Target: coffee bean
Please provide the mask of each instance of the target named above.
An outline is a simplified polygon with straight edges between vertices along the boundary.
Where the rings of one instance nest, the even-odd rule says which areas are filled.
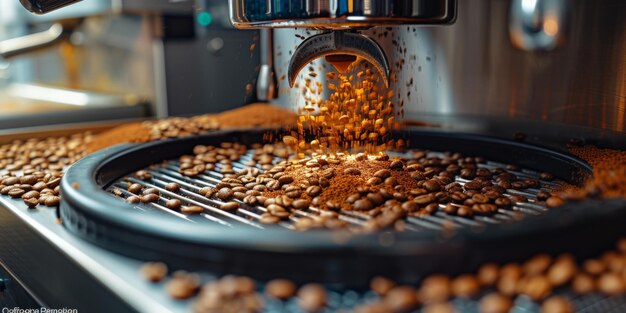
[[[279,190],[281,186],[281,183],[277,180],[272,180],[266,184],[267,189],[272,190]]]
[[[459,206],[456,213],[458,216],[465,217],[472,217],[474,214],[474,212],[470,207],[462,205],[463,206]]]
[[[512,307],[513,303],[510,298],[504,295],[495,292],[487,295],[482,298],[479,303],[479,311],[482,313],[508,313]]]
[[[47,187],[46,183],[42,182],[37,182],[37,183],[33,185],[32,189],[36,191],[41,191]]]
[[[483,187],[481,182],[474,180],[473,180],[464,184],[463,187],[467,190],[478,190],[482,188]]]
[[[482,287],[489,287],[493,286],[496,282],[498,278],[498,265],[491,263],[486,263],[481,266],[478,271],[477,276],[478,281]]]
[[[523,265],[522,269],[525,274],[531,276],[543,274],[547,270],[551,263],[552,259],[549,255],[545,254],[541,254],[533,257],[526,261]]]
[[[355,168],[348,168],[343,171],[343,173],[346,175],[360,175],[361,173],[362,172]]]
[[[223,201],[232,198],[233,194],[233,191],[229,188],[225,187],[218,190],[216,197]]]
[[[178,192],[180,189],[180,185],[174,182],[170,182],[165,185],[165,189],[171,192]]]
[[[435,180],[429,180],[425,182],[424,181],[423,188],[430,192],[435,192],[441,190],[441,185]]]
[[[374,292],[380,296],[385,296],[390,290],[396,286],[396,283],[389,279],[379,276],[373,278],[370,282],[370,287]]]
[[[274,216],[270,214],[263,214],[260,219],[259,222],[263,224],[275,224],[279,222],[280,220],[280,218],[276,216]]]
[[[204,210],[202,207],[198,206],[185,206],[187,207],[182,207],[180,211],[181,211],[181,213],[190,215],[195,214],[199,214],[204,212]]]
[[[453,280],[451,286],[452,292],[455,296],[465,298],[469,298],[474,296],[480,291],[480,286],[477,279],[473,275],[465,274],[467,275],[462,275],[458,277]]]
[[[133,183],[134,184],[130,184],[127,189],[128,191],[134,194],[139,194],[143,187],[141,184]]]
[[[22,195],[26,193],[26,191],[20,188],[12,188],[8,193],[9,196],[13,198],[18,198],[22,196]]]
[[[588,259],[590,260],[586,260],[583,264],[583,267],[586,272],[593,275],[598,275],[602,273],[606,270],[606,266],[602,261],[594,259]]]
[[[436,213],[439,209],[439,205],[436,203],[430,203],[424,207],[424,212],[431,215]]]
[[[379,170],[374,173],[374,177],[377,177],[381,179],[385,179],[391,176],[391,174],[390,170],[386,169],[382,169],[380,170]]]
[[[383,300],[391,312],[402,312],[407,311],[413,309],[417,306],[419,302],[415,288],[408,286],[397,286],[388,291]]]
[[[135,195],[131,195],[133,196],[129,196],[126,200],[128,203],[132,203],[134,204],[139,203],[141,202],[141,198]]]
[[[339,210],[341,209],[341,205],[338,201],[332,200],[328,200],[326,203],[327,208],[330,210]]]
[[[565,203],[564,200],[559,197],[553,196],[546,200],[546,206],[550,208],[553,208],[558,207],[564,204]]]
[[[198,192],[199,194],[204,196],[208,198],[210,198],[213,194],[214,193],[213,188],[209,187],[202,187]]]
[[[450,203],[446,205],[443,210],[446,213],[452,215],[456,215],[458,211],[459,207]]]
[[[220,209],[224,210],[225,211],[232,211],[238,209],[240,206],[238,202],[230,201],[232,202],[227,202],[220,205]]]
[[[307,195],[308,195],[311,197],[315,197],[319,195],[322,191],[322,188],[318,186],[309,186],[306,190]]]
[[[160,193],[158,189],[153,187],[149,188],[147,188],[143,190],[142,194],[144,195],[148,195],[152,194],[159,195]]]
[[[165,287],[166,291],[172,298],[181,300],[190,298],[196,293],[199,288],[199,280],[197,275],[191,274],[184,272],[178,272],[174,273],[172,279],[168,281]]]
[[[569,300],[564,297],[560,296],[552,296],[544,301],[541,307],[541,313],[573,313],[574,311],[573,307]]]
[[[37,179],[35,176],[31,175],[26,175],[19,178],[21,184],[27,184],[32,185],[36,183],[37,183]]]
[[[60,197],[50,195],[52,196],[49,196],[45,199],[44,204],[49,207],[55,207],[59,205],[60,203]]]
[[[7,177],[9,178],[5,178],[2,182],[3,185],[10,186],[15,185],[20,183],[20,179],[17,177]]]
[[[257,197],[253,195],[247,195],[247,196],[243,198],[243,202],[248,205],[252,205],[252,206],[257,204],[258,202]]]
[[[408,202],[405,202],[401,205],[402,209],[408,212],[413,212],[419,209],[419,205],[415,202],[411,201],[406,201]]]
[[[285,176],[281,176],[278,180],[279,183],[283,185],[285,184],[289,184],[293,182],[294,180],[294,178],[293,177],[288,175],[283,175]]]
[[[496,199],[495,199],[494,203],[499,207],[506,208],[511,206],[512,202],[509,198],[504,197],[500,197]]]
[[[418,205],[423,206],[427,204],[431,203],[435,201],[434,195],[430,194],[426,194],[428,195],[424,195],[416,197],[413,201],[417,203]]]
[[[39,203],[39,202],[38,198],[32,197],[31,198],[27,198],[23,199],[23,202],[28,206],[26,207],[32,208],[36,207]]]
[[[167,274],[168,268],[164,263],[160,262],[150,262],[145,264],[141,266],[140,271],[143,277],[147,280],[151,282],[158,282],[162,280]]]
[[[40,194],[38,191],[32,190],[25,193],[21,196],[23,200],[29,199],[32,198],[39,198]]]
[[[141,196],[141,202],[145,203],[154,202],[158,201],[159,197],[157,194],[153,194],[152,193],[148,194]]]
[[[402,170],[402,169],[404,165],[401,160],[395,160],[390,163],[389,168],[392,170]]]
[[[579,273],[574,277],[572,281],[571,288],[576,294],[583,295],[589,294],[595,291],[595,282],[592,276],[584,273]]]
[[[623,294],[626,290],[626,283],[619,274],[615,273],[604,273],[599,277],[597,281],[597,285],[598,291],[608,295],[616,295]]]
[[[443,302],[447,301],[451,294],[451,284],[450,280],[447,276],[441,275],[431,275],[424,279],[420,288],[419,292],[420,300],[424,303],[434,303]]]
[[[472,196],[472,199],[475,203],[482,204],[488,203],[490,199],[485,195],[483,194],[476,194]]]
[[[310,203],[308,200],[303,199],[293,200],[292,206],[296,209],[300,210],[308,208]]]
[[[148,171],[144,170],[140,170],[135,173],[135,177],[140,180],[148,180],[153,177],[152,176]]]
[[[354,202],[353,207],[357,210],[363,211],[370,210],[374,208],[374,206],[370,200],[366,199],[360,199]]]
[[[300,308],[307,312],[316,312],[320,310],[326,306],[327,298],[326,291],[324,287],[318,284],[307,284],[300,288],[297,295]]]
[[[380,178],[376,177],[372,177],[367,180],[367,184],[372,185],[377,185],[382,183],[382,180]]]
[[[524,277],[525,279],[519,283],[518,289],[520,293],[526,295],[534,301],[538,301],[542,300],[549,295],[552,290],[552,286],[550,282],[547,277],[540,275],[535,275],[537,276]]]
[[[547,276],[553,286],[561,286],[566,284],[570,282],[577,273],[577,267],[575,261],[571,255],[560,255],[548,270]]]
[[[268,282],[265,287],[265,292],[268,296],[279,299],[284,300],[289,298],[295,294],[296,287],[291,281],[283,279],[275,279]]]
[[[166,201],[165,206],[170,209],[177,209],[181,207],[182,203],[182,202],[178,199],[173,198]]]

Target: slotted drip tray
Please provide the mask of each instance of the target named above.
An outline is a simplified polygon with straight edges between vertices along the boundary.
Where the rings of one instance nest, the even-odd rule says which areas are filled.
[[[140,211],[151,211],[158,212],[178,218],[188,222],[205,223],[231,227],[242,225],[263,229],[271,226],[259,224],[260,216],[268,210],[262,206],[249,206],[239,199],[240,207],[236,212],[228,212],[218,208],[224,203],[216,198],[208,198],[198,193],[202,187],[215,187],[223,177],[220,171],[224,165],[217,163],[215,169],[192,178],[183,175],[178,171],[180,164],[178,160],[170,160],[165,162],[144,168],[152,177],[146,180],[139,180],[131,174],[117,180],[106,189],[112,193],[120,195],[124,200],[133,194],[126,190],[130,184],[137,183],[149,188],[157,188],[160,193],[159,201],[146,204],[137,204],[132,207]],[[540,173],[528,169],[510,170],[506,171],[515,175],[520,179],[531,179],[540,182],[540,188],[529,188],[522,190],[508,189],[504,196],[519,195],[526,201],[513,202],[512,206],[506,209],[500,208],[496,213],[484,216],[460,217],[456,215],[444,213],[445,204],[439,204],[440,209],[433,215],[408,216],[405,220],[407,224],[404,229],[411,231],[440,230],[457,227],[477,227],[519,220],[525,215],[538,215],[547,211],[545,203],[537,200],[537,193],[542,192],[551,192],[566,184],[561,180],[547,181],[540,180]],[[197,205],[205,209],[204,213],[194,216],[186,215],[166,207],[165,202],[171,198],[179,199],[186,206]],[[347,222],[356,229],[372,217],[368,214],[352,210],[340,210],[339,219]],[[298,219],[320,215],[320,209],[312,206],[306,209],[296,210],[289,220],[279,223],[282,227],[293,230]],[[250,150],[240,160],[232,163],[235,172],[248,168],[242,163],[252,160],[254,150]],[[489,161],[478,163],[478,167],[487,169],[506,168],[507,164]],[[181,191],[176,193],[165,190],[165,186],[172,182],[181,185]],[[454,180],[462,186],[470,180],[456,176]],[[390,157],[411,157],[407,152],[403,154],[390,152]],[[440,152],[429,152],[427,157],[441,157],[445,154]],[[276,162],[282,159],[276,158]]]
[[[198,194],[199,188],[216,186],[222,177],[218,167],[193,178],[178,173],[178,157],[190,153],[195,145],[218,145],[223,142],[260,143],[266,130],[218,132],[200,136],[134,145],[113,147],[88,156],[71,167],[62,181],[63,199],[60,212],[67,228],[84,238],[112,250],[146,260],[163,260],[187,269],[196,267],[230,273],[240,273],[262,278],[286,277],[299,281],[313,281],[348,284],[363,284],[374,275],[385,275],[400,281],[412,281],[428,273],[439,272],[454,274],[472,270],[485,261],[503,262],[527,257],[539,252],[559,253],[566,251],[582,256],[591,255],[606,247],[597,242],[612,242],[620,236],[620,226],[626,219],[623,201],[588,200],[549,210],[535,196],[541,191],[548,192],[567,182],[576,183],[590,173],[589,166],[574,157],[548,149],[515,142],[474,135],[411,131],[400,134],[417,148],[427,150],[433,156],[440,156],[442,151],[452,151],[486,159],[477,166],[489,169],[501,168],[513,163],[523,169],[510,171],[519,177],[540,180],[540,187],[521,190],[508,189],[506,194],[524,196],[528,202],[515,202],[510,208],[500,209],[493,215],[468,218],[450,215],[440,211],[433,215],[407,216],[405,232],[386,230],[358,235],[347,231],[322,230],[295,232],[293,224],[300,218],[319,214],[315,207],[296,211],[291,217],[275,226],[262,224],[258,221],[265,207],[241,205],[235,213],[218,209],[221,201]],[[130,182],[160,189],[160,200],[147,204],[130,204],[111,194],[113,190],[124,198],[131,194],[125,190]],[[200,205],[205,211],[197,216],[188,216],[165,207],[164,200],[177,197],[185,205]],[[340,218],[354,228],[370,219],[366,214],[353,211],[341,211]],[[140,181],[131,174],[143,168],[152,173],[152,178]],[[235,171],[245,168],[244,162],[251,157],[252,150],[233,164]],[[181,191],[174,194],[163,188],[169,181],[181,185]],[[538,172],[550,172],[559,178],[553,181],[541,181]],[[456,176],[456,181],[462,185],[468,181]]]

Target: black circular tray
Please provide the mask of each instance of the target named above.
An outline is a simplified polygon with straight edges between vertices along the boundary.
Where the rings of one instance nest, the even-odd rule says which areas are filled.
[[[384,231],[377,233],[357,235],[334,231],[319,231],[297,232],[280,228],[255,229],[247,227],[226,228],[208,225],[188,223],[166,216],[133,210],[132,205],[118,199],[104,189],[116,179],[152,164],[190,153],[196,144],[215,145],[223,142],[260,143],[266,130],[250,131],[235,130],[216,132],[205,135],[140,144],[115,146],[87,156],[70,167],[63,178],[61,186],[63,198],[59,211],[64,225],[73,233],[107,249],[139,259],[164,261],[174,268],[201,269],[234,274],[246,274],[260,279],[282,277],[304,282],[340,283],[344,285],[364,285],[373,275],[384,275],[402,282],[414,282],[424,275],[437,272],[455,274],[473,270],[485,261],[504,262],[522,259],[541,252],[556,254],[567,251],[581,257],[590,256],[609,247],[618,238],[623,235],[626,222],[626,203],[621,200],[589,200],[565,205],[539,216],[530,216],[514,223],[491,225],[479,228],[463,228],[451,233],[438,231],[404,232]],[[567,181],[581,181],[590,174],[590,166],[570,155],[541,147],[483,136],[440,132],[409,131],[402,133],[413,148],[443,151],[450,150],[506,163],[511,163],[541,171],[548,171]]]

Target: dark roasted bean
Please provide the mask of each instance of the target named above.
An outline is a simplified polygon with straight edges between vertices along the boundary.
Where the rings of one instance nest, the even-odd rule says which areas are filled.
[[[129,196],[126,200],[127,202],[135,204],[138,203],[142,202],[141,201],[140,197],[139,197],[135,195],[133,195]]]
[[[172,198],[174,199],[171,199],[167,200],[165,206],[170,209],[179,209],[182,204],[182,202],[178,199]]]
[[[134,194],[139,194],[143,188],[144,187],[140,184],[134,183],[132,184],[130,184],[127,189],[128,191]]]
[[[145,203],[154,202],[158,200],[159,198],[160,197],[156,194],[151,194],[153,193],[149,194],[148,194],[141,196],[141,202]]]

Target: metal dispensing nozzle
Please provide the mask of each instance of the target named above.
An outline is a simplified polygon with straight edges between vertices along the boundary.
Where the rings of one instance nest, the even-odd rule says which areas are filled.
[[[390,73],[390,68],[386,57],[381,47],[373,40],[366,36],[356,32],[342,31],[337,30],[312,36],[307,39],[298,46],[293,55],[290,61],[288,71],[289,86],[293,87],[297,76],[301,69],[305,67],[309,62],[321,57],[325,57],[326,61],[332,64],[338,72],[342,73],[346,71],[350,65],[360,59],[365,60],[372,64],[384,79],[384,82],[388,85]]]

